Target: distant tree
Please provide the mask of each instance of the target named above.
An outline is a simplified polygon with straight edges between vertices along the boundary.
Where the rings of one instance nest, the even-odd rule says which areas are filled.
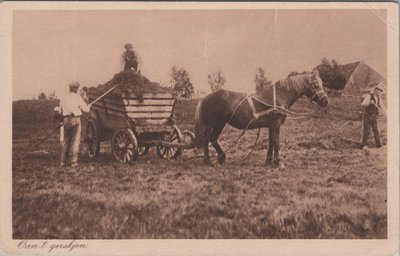
[[[189,98],[191,98],[194,92],[194,89],[188,73],[184,68],[178,68],[174,66],[171,71],[171,82],[170,80],[171,87],[180,97]]]
[[[46,94],[42,92],[38,97],[38,100],[46,100],[47,98],[46,99]]]
[[[343,89],[347,82],[346,78],[343,74],[341,70],[341,68],[337,61],[334,58],[330,63],[328,59],[324,57],[321,61],[321,64],[320,64],[314,68],[318,70],[320,77],[324,83],[324,87],[325,86],[331,89],[339,90]]]
[[[222,89],[223,85],[225,84],[226,80],[223,75],[222,75],[220,71],[216,72],[212,72],[214,73],[208,75],[208,82],[210,86],[212,92]]]
[[[334,59],[332,59],[331,64],[332,62],[332,67],[335,69],[337,69],[339,66],[336,60]]]
[[[255,78],[255,86],[256,92],[258,92],[262,90],[267,87],[272,85],[272,81],[268,79],[265,75],[265,72],[260,66],[257,70],[257,72]]]
[[[206,94],[204,91],[200,90],[196,90],[195,95],[197,98],[200,98],[205,96]]]

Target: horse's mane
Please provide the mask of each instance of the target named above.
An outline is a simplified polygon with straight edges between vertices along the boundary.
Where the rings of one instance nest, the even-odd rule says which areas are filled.
[[[282,87],[288,90],[293,90],[298,91],[306,86],[307,86],[307,81],[309,81],[310,72],[305,74],[300,74],[288,77],[288,78],[277,81],[275,84],[276,87]]]

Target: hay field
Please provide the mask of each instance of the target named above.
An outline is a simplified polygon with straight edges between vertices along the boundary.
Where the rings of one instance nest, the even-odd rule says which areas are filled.
[[[365,151],[358,149],[362,134],[361,110],[357,106],[359,100],[344,98],[331,98],[331,104],[326,113],[320,112],[312,117],[295,120],[288,119],[282,127],[281,136],[281,153],[287,169],[279,170],[265,166],[268,130],[262,130],[260,142],[248,158],[241,160],[248,153],[256,138],[256,131],[248,132],[227,156],[227,163],[219,167],[213,154],[214,166],[204,166],[201,158],[192,158],[203,155],[201,151],[188,150],[177,160],[160,160],[153,148],[149,154],[128,165],[118,163],[113,159],[108,142],[102,144],[100,158],[96,160],[88,158],[82,149],[79,168],[74,172],[59,167],[60,146],[56,134],[35,150],[33,145],[50,132],[55,125],[52,121],[52,111],[57,102],[32,100],[13,102],[13,187],[12,210],[14,239],[140,239],[176,238],[223,239],[237,238],[250,239],[299,239],[303,238],[342,239],[387,238],[386,147]],[[176,110],[177,124],[180,128],[193,130],[195,100],[178,101]],[[222,139],[222,146],[226,148],[241,132],[228,128]],[[315,108],[307,100],[301,99],[291,110],[308,112]],[[382,116],[380,123],[384,142],[386,142],[386,119]],[[31,153],[38,150],[43,152]]]

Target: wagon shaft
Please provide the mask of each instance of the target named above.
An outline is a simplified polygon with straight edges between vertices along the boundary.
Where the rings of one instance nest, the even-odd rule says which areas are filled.
[[[137,136],[139,141],[139,144],[142,144],[147,141],[151,141],[164,140],[165,136],[166,136],[171,132],[169,131],[159,131],[149,132],[145,131],[147,132],[142,132]]]

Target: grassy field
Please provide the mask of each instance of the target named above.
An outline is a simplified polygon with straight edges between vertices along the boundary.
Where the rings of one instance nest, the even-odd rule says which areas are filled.
[[[82,148],[79,168],[74,172],[59,167],[60,146],[56,134],[38,148],[32,146],[50,132],[55,125],[52,121],[52,111],[56,101],[18,101],[13,104],[13,194],[12,202],[13,239],[71,239],[198,238],[202,239],[259,238],[304,238],[339,239],[386,238],[387,229],[386,182],[386,147],[364,151],[359,149],[362,131],[361,110],[357,106],[359,99],[331,98],[331,105],[326,112],[319,112],[311,117],[294,120],[288,119],[281,129],[281,153],[287,169],[280,170],[265,166],[268,130],[262,130],[261,139],[250,156],[242,161],[253,145],[256,138],[256,131],[249,131],[227,156],[227,163],[223,166],[217,165],[213,154],[214,166],[206,166],[202,164],[201,151],[188,150],[177,160],[161,160],[152,148],[149,154],[128,165],[117,163],[113,158],[108,143],[102,143],[99,159],[89,159]],[[177,123],[180,128],[193,130],[194,109],[196,101],[179,101],[176,111]],[[240,132],[229,127],[221,139],[223,147],[227,148]],[[293,107],[294,111],[311,111],[314,107],[306,100],[302,99]],[[386,120],[383,116],[380,120],[383,139],[386,143]]]

